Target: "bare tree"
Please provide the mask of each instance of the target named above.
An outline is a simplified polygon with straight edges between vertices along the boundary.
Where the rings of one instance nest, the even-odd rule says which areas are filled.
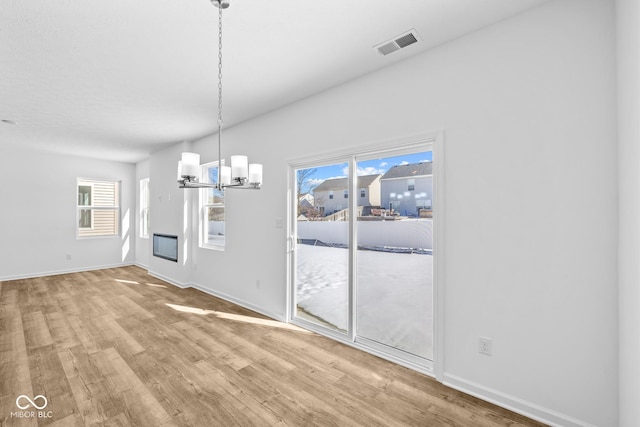
[[[301,202],[301,197],[311,191],[309,183],[310,178],[317,172],[317,168],[312,168],[308,169],[301,169],[297,171],[296,179],[297,201],[297,211],[298,215],[304,214],[303,209]]]
[[[299,197],[307,193],[311,190],[309,187],[309,179],[317,172],[317,168],[312,168],[310,169],[301,169],[297,171],[297,192]]]

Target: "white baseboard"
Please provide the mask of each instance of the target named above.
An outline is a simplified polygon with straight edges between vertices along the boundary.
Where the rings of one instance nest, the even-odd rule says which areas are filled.
[[[114,268],[133,266],[135,264],[131,263],[120,263],[117,264],[93,266],[79,267],[71,269],[67,269],[47,271],[37,272],[20,275],[0,277],[0,282],[5,281],[27,279],[43,277],[48,276],[54,276],[64,274],[76,273]]]
[[[190,284],[176,281],[173,279],[158,273],[148,270],[147,269],[148,274],[159,279],[164,281],[179,288],[184,289],[190,287]]]
[[[264,315],[272,319],[282,322],[286,322],[285,316],[276,314],[271,312],[263,307],[256,305],[221,292],[216,291],[208,288],[202,285],[195,283],[191,283],[190,286],[203,292],[213,296],[230,302],[236,304],[240,306]]]
[[[179,288],[184,289],[191,287],[199,290],[207,294],[224,300],[264,315],[272,319],[283,322],[287,322],[285,316],[276,314],[262,307],[234,297],[230,295],[208,288],[200,284],[191,282],[189,283],[183,283],[155,272],[148,270],[148,274],[166,282]]]
[[[138,262],[136,262],[133,264],[139,267],[148,271],[149,269],[148,265],[143,264]]]
[[[569,416],[501,392],[450,374],[445,373],[443,384],[450,387],[483,400],[541,422],[551,426],[564,427],[595,427],[594,425],[574,418]]]

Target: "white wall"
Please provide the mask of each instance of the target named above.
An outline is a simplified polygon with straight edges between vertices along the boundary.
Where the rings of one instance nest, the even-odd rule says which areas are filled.
[[[0,157],[0,244],[0,280],[85,270],[105,267],[133,264],[135,255],[134,223],[135,219],[135,167],[131,164],[44,153],[36,151],[28,151],[4,145]],[[78,239],[76,233],[77,177],[121,181],[121,204],[122,236]],[[67,260],[67,254],[71,255],[71,260]]]
[[[250,154],[249,161],[269,165],[264,174],[262,190],[258,191],[228,189],[225,194],[226,235],[224,251],[198,248],[198,229],[193,229],[191,238],[194,243],[193,263],[193,280],[196,285],[270,316],[281,320],[286,318],[286,233],[284,228],[276,228],[276,218],[286,220],[286,166],[282,152],[287,142],[283,142],[283,146],[273,149],[262,145],[263,136],[249,134],[237,139],[236,128],[224,131],[222,154],[229,162],[229,156],[235,154]],[[193,144],[193,150],[201,154],[201,162],[205,163],[217,160],[217,137],[207,137]],[[193,198],[197,200],[196,190],[189,190]],[[197,216],[192,219],[197,224]]]
[[[177,179],[177,165],[183,151],[191,151],[188,143],[182,143],[152,154],[149,164],[150,190],[150,240],[154,233],[178,236],[178,262],[170,261],[159,257],[149,256],[148,264],[150,273],[179,286],[186,286],[191,281],[192,245],[190,238],[189,220],[193,207],[190,200],[192,190],[186,191],[178,188]],[[151,241],[148,251],[152,250]]]
[[[265,164],[264,186],[260,192],[227,191],[227,246],[224,252],[194,249],[194,284],[279,318],[286,317],[287,273],[286,229],[276,228],[276,219],[287,218],[287,159],[445,129],[446,171],[446,205],[444,382],[555,424],[613,426],[618,423],[617,252],[617,167],[615,73],[614,3],[606,0],[557,0],[400,63],[225,131],[223,155],[247,152],[253,161]],[[213,161],[216,146],[212,137],[194,143],[194,149]],[[490,358],[477,352],[479,335],[493,339],[493,354]],[[168,173],[173,178],[176,158]]]
[[[619,325],[620,357],[619,368],[620,390],[620,427],[640,426],[640,267],[640,176],[640,9],[638,0],[618,0],[616,4],[617,8],[618,71],[619,181],[619,301]]]
[[[135,258],[137,265],[148,268],[152,251],[151,240],[152,233],[149,238],[140,238],[141,229],[140,212],[141,212],[140,193],[140,180],[145,179],[150,177],[150,161],[148,160],[136,164],[136,208],[135,235],[136,243]],[[150,181],[150,187],[152,184]]]

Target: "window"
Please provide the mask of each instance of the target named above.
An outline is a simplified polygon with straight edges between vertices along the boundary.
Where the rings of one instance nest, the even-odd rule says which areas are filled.
[[[333,199],[334,198],[334,194],[333,191],[330,191],[329,194],[329,199]]]
[[[200,227],[201,233],[200,246],[205,248],[218,249],[224,249],[225,243],[225,217],[224,192],[213,188],[205,188],[200,190],[201,222]],[[203,182],[214,183],[218,183],[218,162],[215,162],[202,165],[202,170]]]
[[[140,180],[140,238],[149,238],[149,231],[150,209],[150,201],[149,186],[150,180],[151,179],[148,178]]]
[[[344,190],[344,198],[348,198],[348,190]]]
[[[352,187],[342,187],[346,198],[353,188],[368,199],[366,203],[351,203],[344,211],[331,217],[331,221],[310,221],[305,217],[292,221],[292,238],[297,244],[289,260],[293,269],[289,279],[292,322],[319,331],[352,345],[410,363],[422,370],[431,370],[433,363],[433,304],[435,283],[434,268],[434,222],[431,212],[421,211],[433,197],[433,139],[410,146],[400,145],[391,150],[387,144],[379,150],[320,159],[311,158],[297,164],[290,164],[290,183],[300,170],[311,180],[322,183],[334,175],[336,170],[343,171]],[[360,183],[361,171],[380,170],[372,185]],[[339,213],[343,208],[335,200],[329,209]],[[419,179],[421,188],[414,188]],[[392,214],[394,220],[385,222]],[[372,205],[366,210],[362,205]]]
[[[408,186],[408,191],[414,191],[415,189],[415,179],[412,178],[407,180]]]
[[[115,236],[119,235],[119,182],[78,179],[77,184],[77,211],[78,229],[77,233],[78,237]]]

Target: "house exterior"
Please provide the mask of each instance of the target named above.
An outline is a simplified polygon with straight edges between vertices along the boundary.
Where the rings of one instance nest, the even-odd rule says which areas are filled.
[[[298,220],[305,220],[311,217],[317,216],[317,212],[314,203],[314,199],[313,195],[309,193],[306,193],[298,197],[298,208],[297,210]]]
[[[432,206],[433,194],[433,183],[432,162],[421,162],[412,164],[392,166],[381,178],[381,201],[384,208],[404,216],[418,216],[421,209],[425,209],[430,210]]]
[[[325,180],[313,190],[315,207],[320,211],[322,216],[326,216],[347,208],[349,204],[349,200],[348,178],[336,178]],[[357,182],[357,206],[380,206],[380,184],[381,174],[371,175],[359,176]]]

